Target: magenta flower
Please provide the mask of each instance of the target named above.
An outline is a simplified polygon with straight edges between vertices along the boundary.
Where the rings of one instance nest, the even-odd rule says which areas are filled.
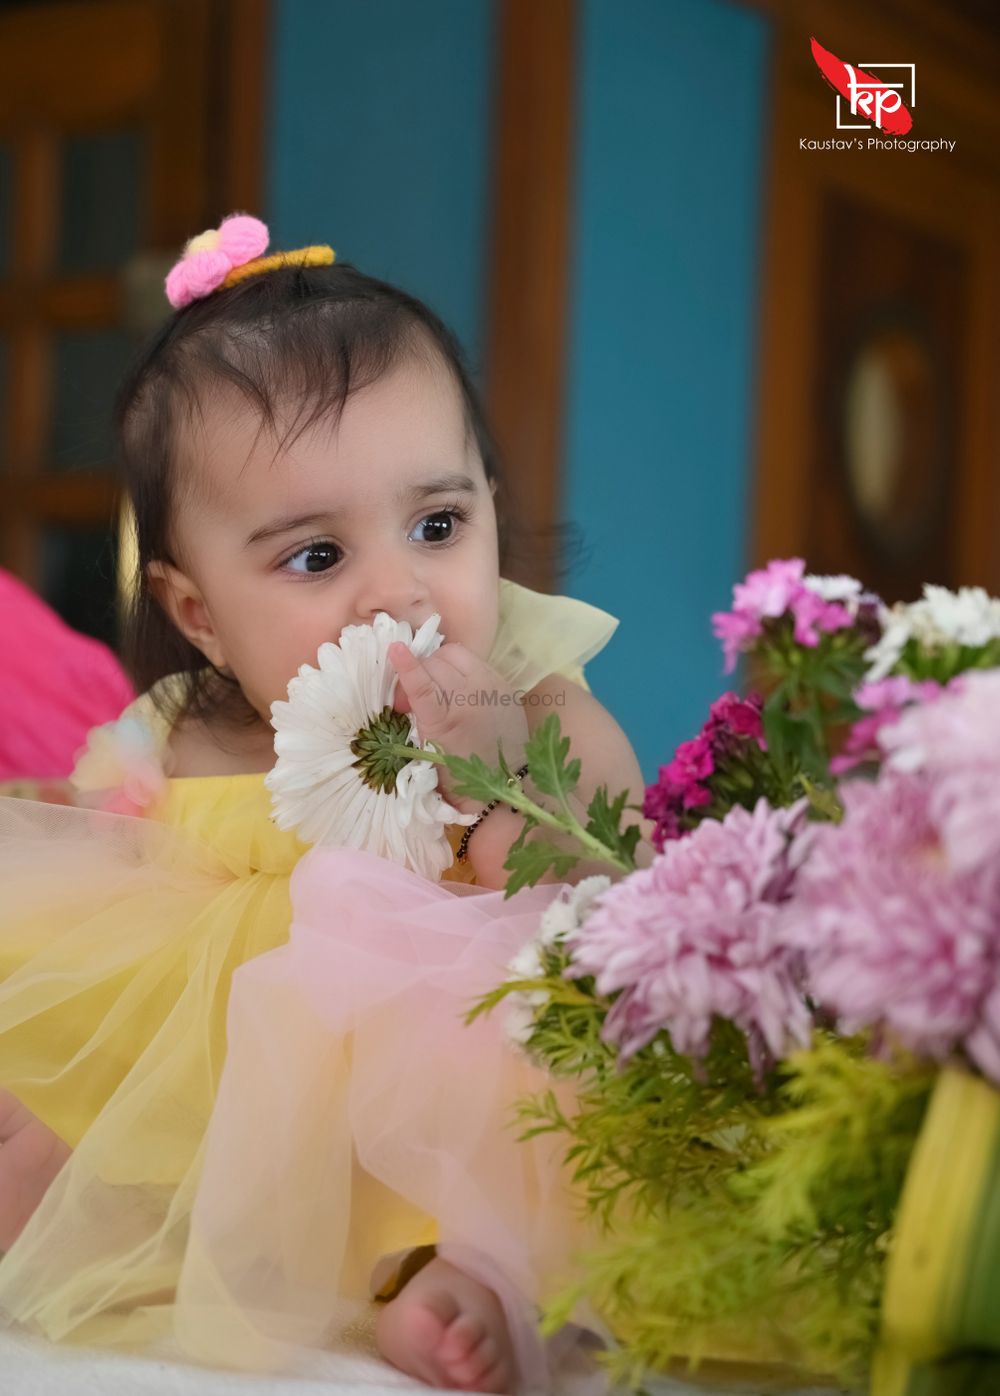
[[[796,643],[809,647],[817,647],[821,634],[837,631],[853,624],[852,604],[825,596],[827,578],[806,578],[804,560],[796,558],[770,561],[766,568],[754,571],[733,588],[733,607],[731,611],[715,613],[712,618],[714,633],[723,643],[726,673],[733,671],[740,653],[753,649],[753,644],[764,632],[764,622],[788,615],[792,618]]]
[[[710,720],[706,730],[711,730],[713,734],[727,730],[738,736],[750,736],[762,743],[763,727],[762,714],[763,700],[759,694],[751,694],[744,700],[734,693],[726,692],[710,706]]]
[[[712,704],[710,716],[698,737],[679,745],[672,761],[660,768],[657,782],[646,788],[643,810],[645,816],[656,821],[652,842],[659,852],[667,842],[680,837],[691,829],[698,820],[694,813],[718,802],[717,815],[725,812],[733,802],[729,777],[738,772],[743,776],[750,756],[765,749],[762,719],[763,698],[753,693],[745,701],[734,693],[726,693]],[[741,804],[751,803],[745,796],[755,788],[753,779],[740,782]]]
[[[598,992],[619,995],[606,1019],[603,1037],[619,1045],[622,1058],[631,1056],[662,1030],[669,1032],[675,1050],[700,1058],[708,1051],[714,1018],[728,1018],[748,1035],[750,1055],[757,1067],[810,1038],[810,1017],[795,980],[796,956],[776,938],[782,904],[790,894],[796,867],[796,838],[804,813],[801,806],[776,811],[761,799],[752,813],[737,806],[722,821],[706,820],[686,839],[671,844],[650,866],[611,886],[581,927],[568,937],[572,955],[571,976],[594,975]]]
[[[862,684],[854,694],[854,701],[866,714],[853,725],[841,754],[833,758],[830,764],[831,771],[836,775],[842,774],[862,763],[882,759],[878,736],[884,728],[896,722],[908,705],[933,700],[941,695],[943,688],[933,680],[919,682],[900,676]]]
[[[879,731],[879,742],[893,770],[924,773],[929,785],[929,808],[950,866],[960,872],[1000,864],[1000,741],[997,728],[1000,721],[1000,669],[969,671],[956,677],[934,703],[924,703],[905,711],[896,723]]]
[[[847,1032],[873,1028],[921,1055],[941,1061],[960,1048],[993,1080],[1000,1082],[1000,995],[997,991],[1000,938],[1000,877],[995,869],[958,870],[947,860],[932,811],[933,784],[926,777],[884,772],[878,782],[852,781],[840,787],[846,815],[840,825],[812,825],[804,843],[811,846],[797,879],[795,899],[785,907],[780,937],[788,951],[802,952],[810,995]],[[936,704],[912,712],[937,712]]]
[[[700,783],[712,774],[714,765],[710,742],[704,734],[685,742],[677,748],[674,759],[666,766],[661,774],[662,782],[681,799],[682,807],[688,810],[711,802],[711,793]]]

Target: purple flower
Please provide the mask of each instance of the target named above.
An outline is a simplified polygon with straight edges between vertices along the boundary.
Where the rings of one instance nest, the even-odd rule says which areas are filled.
[[[881,760],[879,736],[883,729],[897,721],[908,704],[934,700],[943,692],[942,686],[932,680],[919,682],[900,676],[862,684],[854,694],[854,701],[867,715],[855,722],[849,734],[842,753],[831,760],[831,771],[837,775],[845,773],[863,762]]]
[[[728,1018],[748,1035],[752,1060],[759,1067],[768,1055],[778,1057],[793,1043],[807,1043],[811,1019],[795,982],[796,956],[776,938],[782,903],[790,894],[796,866],[796,835],[804,814],[802,805],[777,811],[761,799],[752,813],[737,806],[722,821],[706,820],[684,840],[673,843],[649,866],[612,885],[583,925],[570,938],[573,976],[594,975],[599,993],[619,994],[605,1022],[604,1039],[618,1044],[625,1059],[666,1029],[676,1050],[700,1058],[708,1051],[714,1017]]]
[[[998,991],[998,948],[1000,944],[1000,877],[995,869],[958,870],[947,857],[932,810],[933,784],[926,777],[884,771],[878,782],[852,781],[840,788],[845,814],[841,825],[812,825],[804,842],[811,847],[797,878],[795,899],[784,909],[780,938],[788,950],[802,953],[810,993],[846,1033],[874,1027],[917,1053],[940,1061],[961,1047],[994,1081],[1000,1081],[1000,995]],[[937,712],[938,703],[912,712]]]
[[[879,742],[893,770],[925,773],[930,787],[929,808],[950,865],[962,871],[1000,864],[1000,668],[960,674],[933,703],[924,703],[905,711],[896,723],[879,731]]]

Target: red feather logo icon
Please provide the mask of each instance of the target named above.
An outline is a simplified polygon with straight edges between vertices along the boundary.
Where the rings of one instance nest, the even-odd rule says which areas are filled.
[[[912,115],[895,88],[876,77],[848,64],[821,46],[813,36],[811,40],[812,55],[822,75],[837,94],[849,102],[852,113],[863,117],[888,134],[903,136],[911,130],[913,122]]]

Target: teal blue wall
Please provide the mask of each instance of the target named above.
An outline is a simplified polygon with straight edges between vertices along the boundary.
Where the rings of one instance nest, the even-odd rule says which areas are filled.
[[[721,662],[708,621],[744,568],[747,511],[768,29],[763,18],[725,0],[579,0],[576,170],[563,479],[563,513],[580,526],[586,547],[563,588],[622,617],[618,635],[587,670],[593,690],[628,731],[649,780],[677,742],[699,727],[708,702],[722,687]],[[268,211],[276,244],[330,240],[340,255],[426,299],[458,333],[477,367],[482,343],[489,210],[494,18],[490,0],[276,0]]]
[[[489,0],[276,0],[273,6],[271,114],[267,209],[275,245],[294,246],[310,241],[329,242],[339,255],[372,275],[394,281],[428,302],[459,336],[477,366],[481,353],[493,103],[493,7]]]
[[[724,606],[745,564],[754,382],[767,26],[748,9],[714,0],[582,0],[579,64],[579,132],[563,509],[586,533],[590,556],[571,573],[570,591],[622,617],[613,645],[587,668],[593,687],[629,734],[648,779],[707,715],[707,704],[723,687],[721,658],[710,628],[710,611]]]

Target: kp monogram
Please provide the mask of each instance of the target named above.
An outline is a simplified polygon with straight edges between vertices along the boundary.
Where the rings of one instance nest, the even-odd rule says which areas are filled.
[[[880,63],[855,66],[845,62],[826,50],[813,37],[811,44],[813,56],[822,74],[836,93],[836,129],[867,129],[870,125],[893,135],[905,135],[912,127],[911,107],[915,107],[915,65],[911,63]],[[873,74],[872,68],[888,74],[909,74],[897,81]],[[845,100],[849,106],[849,115],[863,120],[846,121],[842,104]]]

